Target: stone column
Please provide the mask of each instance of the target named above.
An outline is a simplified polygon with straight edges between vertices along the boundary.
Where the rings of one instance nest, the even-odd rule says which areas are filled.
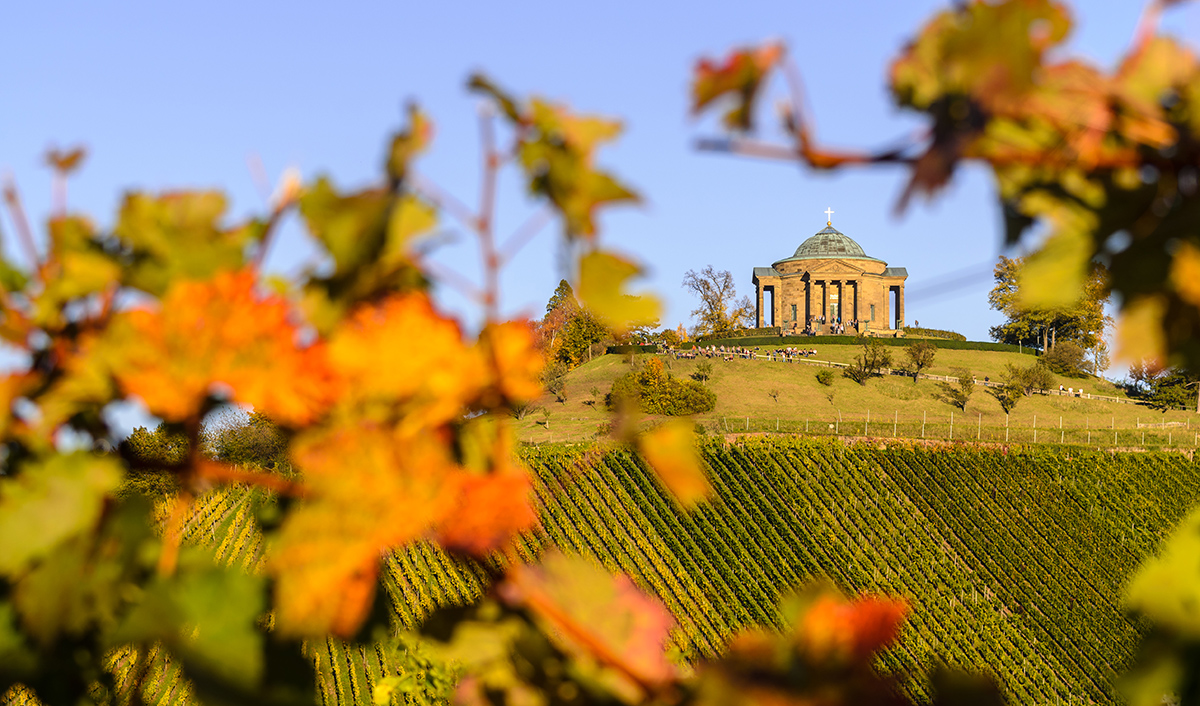
[[[783,288],[782,280],[777,280],[777,284],[772,286],[772,311],[771,326],[782,326],[781,311],[781,292]]]
[[[760,281],[756,288],[756,328],[764,328],[763,311],[763,286]]]
[[[905,304],[904,302],[905,298],[904,285],[902,282],[898,288],[898,320],[896,328],[899,329],[904,327],[905,315]]]

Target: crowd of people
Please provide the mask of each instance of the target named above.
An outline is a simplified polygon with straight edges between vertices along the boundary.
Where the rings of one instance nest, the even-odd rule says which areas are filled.
[[[729,361],[737,358],[750,359],[754,357],[755,352],[748,348],[731,346],[710,346],[697,347],[689,350],[672,349],[668,352],[677,359],[718,358]]]
[[[835,335],[845,335],[848,330],[855,333],[859,332],[859,322],[856,318],[844,323],[840,317],[830,320],[823,316],[810,316],[806,326],[802,331],[798,331],[798,325],[793,322],[792,333],[807,336],[816,336],[822,327],[827,327],[827,333]],[[780,336],[784,335],[782,330]]]
[[[808,357],[815,356],[817,352],[815,348],[804,349],[795,347],[788,347],[767,351],[765,356],[757,349],[733,346],[713,346],[709,345],[688,349],[668,349],[666,353],[677,359],[717,358],[729,361],[736,359],[751,359],[764,356],[767,360],[791,362],[800,357]]]

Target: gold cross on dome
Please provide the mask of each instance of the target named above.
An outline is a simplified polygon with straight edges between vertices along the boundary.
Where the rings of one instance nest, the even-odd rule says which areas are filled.
[[[834,212],[831,208],[826,208],[828,209],[824,212],[826,213],[828,218],[827,222],[828,223],[826,224],[831,226],[831,217]]]

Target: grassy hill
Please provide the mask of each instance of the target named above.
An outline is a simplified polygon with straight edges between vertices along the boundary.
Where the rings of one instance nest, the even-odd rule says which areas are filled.
[[[1180,453],[1109,453],[1066,447],[985,448],[937,443],[858,443],[778,436],[706,443],[702,452],[717,495],[693,513],[681,513],[643,464],[624,450],[592,455],[586,446],[527,447],[525,455],[534,477],[543,530],[523,538],[518,551],[530,559],[548,544],[591,555],[661,597],[680,621],[672,640],[683,655],[712,654],[743,625],[776,623],[779,595],[816,577],[826,576],[848,592],[883,592],[908,596],[914,610],[897,647],[883,658],[884,668],[921,674],[933,659],[996,675],[1011,703],[1116,703],[1111,680],[1125,668],[1141,629],[1122,614],[1118,600],[1124,579],[1200,497],[1200,467]],[[435,606],[473,601],[484,589],[484,573],[478,566],[454,560],[430,544],[419,544],[395,553],[387,562],[385,581],[396,618],[411,625]],[[318,702],[332,706],[371,703],[372,687],[382,678],[415,669],[439,671],[404,644],[351,644],[328,639],[308,646],[318,670]],[[221,559],[254,570],[263,547],[255,521],[258,493],[232,487],[204,496],[186,527],[188,541],[216,545]],[[177,668],[157,651],[143,691],[146,704],[188,704],[191,700]],[[112,656],[115,672],[124,674],[132,660],[126,652]],[[926,693],[919,675],[909,686],[917,696]],[[17,694],[12,704],[32,703]]]
[[[1112,431],[1117,431],[1117,447],[1142,446],[1142,433],[1147,433],[1146,445],[1192,446],[1200,429],[1200,416],[1184,411],[1159,412],[1144,406],[1068,397],[1036,395],[1022,399],[1007,420],[999,402],[980,384],[962,412],[950,402],[944,382],[897,377],[874,378],[862,386],[838,374],[831,389],[820,385],[814,376],[821,367],[808,363],[713,359],[714,377],[707,383],[718,397],[714,412],[697,417],[711,432],[746,431],[746,417],[750,417],[749,431],[774,431],[778,419],[780,431],[804,431],[807,419],[809,431],[831,432],[827,425],[835,423],[839,434],[862,434],[868,413],[873,424],[866,428],[867,435],[891,436],[894,421],[898,436],[918,437],[923,419],[928,437],[946,438],[952,413],[958,426],[955,437],[1004,441],[1007,422],[1010,442],[1032,442],[1034,425],[1041,430],[1037,440],[1113,446]],[[546,394],[536,405],[550,413],[546,419],[538,410],[518,422],[521,439],[534,442],[590,439],[607,416],[602,402],[613,381],[628,370],[628,356],[608,355],[594,360],[567,374],[565,404]],[[950,375],[953,368],[966,367],[980,380],[999,377],[1007,364],[1030,365],[1034,360],[1028,355],[991,351],[939,350],[929,374]],[[1087,393],[1128,399],[1123,390],[1102,378],[1056,378],[1054,387],[1084,388]],[[819,352],[811,360],[850,363],[861,349],[853,345],[823,344],[819,336],[809,345]],[[685,377],[694,372],[700,360],[668,360],[671,373]],[[895,364],[900,364],[903,348],[892,348]],[[1145,429],[1146,423],[1182,425]]]

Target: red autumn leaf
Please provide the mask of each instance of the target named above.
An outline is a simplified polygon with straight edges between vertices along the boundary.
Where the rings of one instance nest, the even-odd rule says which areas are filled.
[[[750,130],[753,126],[754,101],[763,81],[772,67],[780,60],[784,50],[782,44],[772,43],[761,47],[736,50],[730,53],[723,62],[717,63],[707,59],[701,59],[694,70],[692,86],[692,113],[698,113],[717,99],[731,95],[735,105],[722,117],[726,126],[735,130]]]

